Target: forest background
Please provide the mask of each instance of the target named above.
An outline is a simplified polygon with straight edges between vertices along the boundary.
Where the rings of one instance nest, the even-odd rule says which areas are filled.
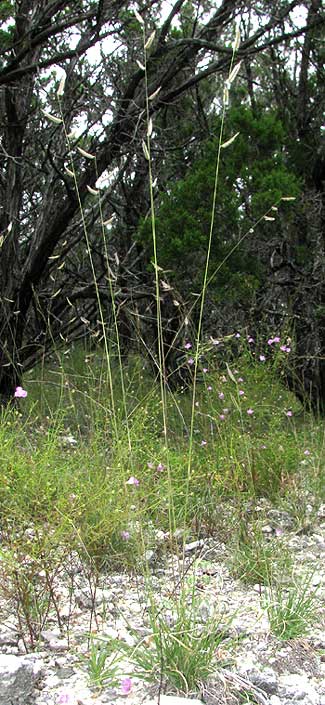
[[[309,399],[314,409],[324,410],[325,388],[324,355],[324,48],[324,13],[321,1],[209,2],[141,3],[138,7],[150,45],[144,55],[142,26],[129,3],[117,1],[38,2],[34,1],[0,2],[1,38],[0,77],[1,143],[0,193],[0,350],[0,391],[3,401],[11,397],[23,374],[59,347],[66,351],[76,339],[102,340],[115,318],[123,358],[133,349],[145,354],[155,371],[158,361],[155,274],[150,211],[155,210],[165,366],[169,385],[177,387],[188,377],[188,366],[181,356],[190,330],[197,328],[210,228],[218,143],[222,126],[224,143],[236,134],[236,140],[221,152],[201,338],[219,337],[240,331],[256,338],[268,331],[283,332],[291,342],[290,368],[286,368],[285,378],[301,399]],[[236,26],[241,36],[234,63],[239,67],[224,110],[224,88],[231,64]],[[150,148],[151,170],[143,147],[149,117],[151,122]],[[79,148],[96,157],[89,159]],[[280,199],[296,198],[291,204]],[[151,204],[150,181],[154,184]]]

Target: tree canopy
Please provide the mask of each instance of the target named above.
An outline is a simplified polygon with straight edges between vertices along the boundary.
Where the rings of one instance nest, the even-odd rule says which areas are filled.
[[[0,110],[1,114],[0,213],[0,396],[9,399],[22,374],[57,344],[66,344],[86,332],[100,338],[103,326],[111,322],[113,308],[121,331],[127,343],[134,311],[154,305],[155,297],[151,265],[149,169],[145,145],[151,120],[150,155],[157,223],[158,260],[186,300],[192,290],[201,288],[198,264],[204,262],[210,216],[218,137],[221,128],[224,90],[231,68],[240,66],[231,88],[225,119],[225,140],[239,133],[228,149],[222,150],[211,257],[211,273],[226,258],[219,277],[212,282],[208,293],[214,308],[230,311],[234,328],[251,313],[252,325],[261,318],[262,308],[270,326],[280,326],[289,318],[297,339],[297,365],[290,384],[311,393],[316,406],[325,403],[324,345],[324,145],[322,140],[324,31],[324,13],[321,1],[273,0],[267,3],[248,0],[141,2],[134,7],[123,0],[51,0],[0,1]],[[294,207],[276,205],[282,197],[297,197]],[[262,217],[274,206],[275,222]],[[209,323],[222,328],[222,314]],[[166,301],[166,317],[170,320],[170,294]],[[105,320],[99,316],[99,305],[104,306]],[[245,231],[253,230],[240,246]]]

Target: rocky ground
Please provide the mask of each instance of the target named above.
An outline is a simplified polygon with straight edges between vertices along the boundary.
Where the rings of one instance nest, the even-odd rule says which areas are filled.
[[[313,571],[312,586],[317,589],[317,610],[313,626],[305,637],[288,641],[280,640],[271,633],[263,602],[264,586],[257,584],[248,586],[233,577],[229,569],[229,547],[214,538],[188,541],[185,548],[185,567],[187,578],[195,581],[199,619],[204,624],[216,609],[227,625],[227,615],[233,617],[226,630],[230,639],[220,646],[216,657],[227,666],[216,669],[209,682],[202,685],[201,692],[191,695],[210,705],[238,705],[242,703],[255,703],[259,705],[325,705],[325,506],[318,511],[317,519],[306,533],[294,531],[286,513],[269,509],[263,530],[266,535],[281,536],[290,552],[297,572],[306,573]],[[72,557],[69,573],[73,564],[73,597],[61,574],[59,584],[61,631],[54,613],[50,616],[36,651],[27,654],[12,606],[2,601],[2,617],[0,631],[0,705],[102,705],[109,703],[137,705],[151,699],[159,700],[158,687],[134,678],[115,687],[107,686],[100,690],[90,686],[87,656],[89,652],[89,629],[96,635],[134,644],[134,629],[143,637],[150,637],[148,614],[148,595],[143,577],[121,574],[102,576],[96,588],[89,581],[77,558]],[[156,549],[148,556],[152,569],[150,583],[155,597],[165,603],[170,600],[175,572],[180,569],[179,558]],[[174,697],[170,705],[180,705]],[[157,545],[164,537],[157,536]]]

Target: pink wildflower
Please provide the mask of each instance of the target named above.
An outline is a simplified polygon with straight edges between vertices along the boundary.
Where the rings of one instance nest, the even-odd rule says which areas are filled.
[[[130,678],[126,677],[127,678],[123,678],[120,683],[121,693],[124,695],[128,695],[130,692],[132,688],[132,682]]]
[[[223,392],[220,392],[218,395],[219,399],[222,400],[223,400],[225,396]]]
[[[126,484],[131,485],[139,486],[139,481],[136,477],[132,476],[126,482]]]
[[[149,461],[148,463],[147,461],[147,466],[149,469],[153,469],[154,467],[154,466],[153,462]]]
[[[247,410],[247,414],[251,416],[254,414],[254,410],[250,408]]]
[[[241,336],[239,332],[238,331],[235,335],[235,338],[239,339]]]
[[[207,388],[208,391],[212,391],[212,387],[210,384]]]
[[[26,398],[27,396],[27,391],[22,388],[21,386],[17,386],[15,390],[14,397],[17,398]]]
[[[261,354],[259,357],[259,359],[262,363],[263,362],[267,359],[266,358],[265,356]]]
[[[275,336],[273,340],[274,343],[278,343],[280,342],[280,338],[279,336]]]
[[[189,342],[187,342],[184,346],[186,350],[188,350],[192,348],[192,344]]]
[[[304,452],[305,457],[306,456],[310,456],[311,454],[310,450],[308,449],[307,448]]]
[[[208,372],[208,368],[204,367],[203,369],[203,373],[207,373]]]
[[[223,421],[224,421],[226,417],[225,416],[224,414],[220,414],[219,417],[220,420]]]
[[[161,463],[159,463],[156,468],[157,471],[160,472],[164,471],[165,469],[165,465]]]
[[[255,342],[254,338],[250,337],[248,337],[248,343],[253,344]]]
[[[244,390],[239,390],[238,394],[240,395],[238,396],[244,396],[245,393]]]
[[[122,530],[120,534],[122,539],[126,541],[129,540],[130,536],[130,533],[128,531],[124,530]]]
[[[194,360],[191,356],[187,361],[187,362],[189,365],[193,365],[194,364]]]
[[[290,410],[289,409],[286,413],[287,418],[288,417],[292,417],[293,416],[293,412]]]
[[[271,339],[268,339],[267,343],[268,345],[272,345],[275,341],[275,339],[273,338],[269,338]]]
[[[242,377],[239,377],[237,381],[241,383],[244,381]]]
[[[200,444],[203,448],[205,446],[207,445],[207,441],[206,440],[202,440]]]

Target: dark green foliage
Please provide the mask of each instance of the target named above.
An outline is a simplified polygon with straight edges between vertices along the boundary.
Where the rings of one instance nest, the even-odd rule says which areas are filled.
[[[222,150],[214,228],[212,242],[210,268],[211,274],[226,259],[214,285],[214,295],[222,299],[224,295],[234,301],[250,299],[263,280],[263,265],[256,252],[252,255],[250,237],[232,252],[233,248],[246,231],[283,196],[299,194],[299,181],[293,171],[288,168],[286,152],[284,148],[286,136],[284,127],[274,111],[260,113],[258,117],[254,116],[250,108],[242,106],[233,108],[227,117],[226,128],[221,141],[229,139],[234,133],[239,132],[238,138],[227,149]],[[197,159],[184,177],[169,185],[159,200],[156,217],[158,240],[162,244],[159,251],[159,262],[164,268],[173,270],[178,279],[193,269],[192,281],[195,288],[201,285],[202,269],[198,264],[203,264],[209,237],[213,194],[220,127],[220,117],[214,117],[215,139],[206,142],[203,148],[203,156]],[[151,243],[151,223],[146,219],[139,229],[140,240]],[[263,228],[259,228],[259,238],[264,236]],[[265,226],[265,236],[268,237],[268,230]]]
[[[0,4],[0,22],[4,22],[9,19],[13,15],[14,11],[13,5],[11,1],[7,0],[3,0]]]
[[[3,51],[10,45],[13,33],[13,25],[11,25],[4,27],[5,23],[7,24],[8,20],[13,16],[14,11],[12,2],[5,0],[0,3],[0,46]],[[1,59],[0,61],[0,67],[1,65]]]

